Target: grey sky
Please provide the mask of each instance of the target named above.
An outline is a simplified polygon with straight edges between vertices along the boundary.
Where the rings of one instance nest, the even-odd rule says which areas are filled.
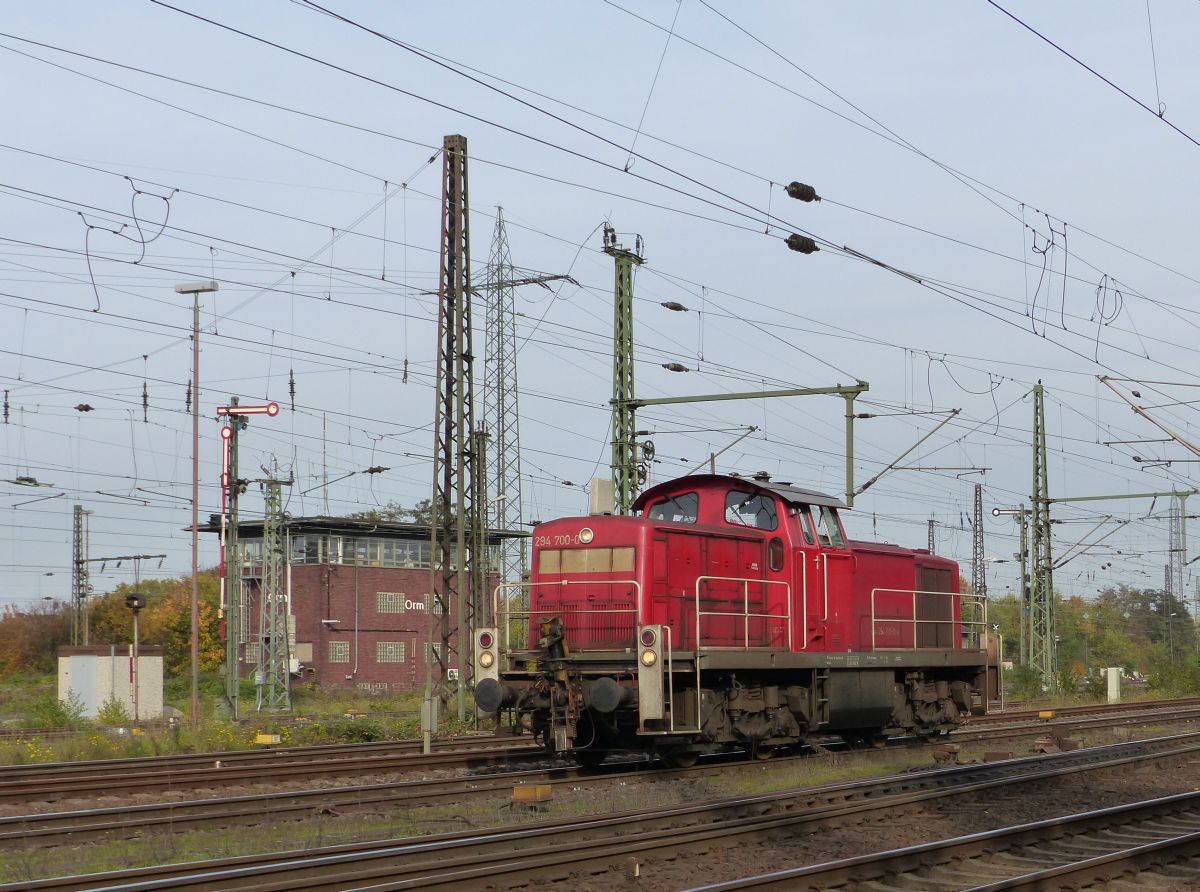
[[[328,4],[343,16],[480,73],[474,76],[616,143],[615,147],[392,44],[298,3],[179,3],[180,7],[363,75],[346,74],[149,2],[23,4],[8,11],[0,40],[4,119],[0,205],[0,382],[9,391],[10,423],[0,426],[0,478],[35,477],[50,488],[0,483],[0,601],[24,604],[68,594],[71,504],[91,509],[92,555],[167,552],[160,574],[188,568],[190,309],[171,289],[178,280],[216,277],[222,291],[204,302],[202,515],[217,509],[218,436],[212,409],[232,395],[283,404],[279,419],[255,419],[244,441],[243,468],[277,461],[297,474],[287,510],[322,513],[321,479],[385,464],[387,474],[352,477],[327,489],[330,513],[428,496],[435,300],[440,159],[426,164],[448,132],[469,138],[474,272],[483,276],[497,204],[504,207],[516,266],[576,277],[582,287],[522,289],[518,299],[526,517],[540,519],[587,510],[584,483],[607,468],[612,261],[599,251],[602,221],[645,238],[647,262],[637,277],[638,390],[645,396],[870,381],[866,413],[963,409],[910,460],[911,465],[990,468],[985,477],[939,472],[890,473],[859,500],[851,533],[923,546],[929,516],[939,519],[938,551],[969,561],[972,482],[985,481],[987,508],[1029,500],[1031,383],[1046,383],[1054,496],[1192,487],[1193,463],[1141,470],[1130,456],[1190,457],[1175,444],[1105,447],[1100,441],[1161,436],[1095,380],[1096,374],[1193,384],[1198,326],[1194,245],[1198,147],[986,3],[739,4],[685,0],[663,56],[676,3]],[[1010,2],[1001,4],[1192,135],[1200,137],[1195,46],[1200,4],[1151,2],[1158,92],[1144,3]],[[763,429],[724,455],[721,467],[841,492],[841,399],[810,399],[643,411],[640,426],[656,430],[658,481],[696,464],[753,424]],[[1106,583],[1160,586],[1166,555],[1165,503],[1105,503],[1057,510],[1057,549],[1066,549],[1104,513],[1134,521],[1057,574],[1063,593],[1088,595]],[[867,480],[943,417],[901,414],[860,423],[857,477]],[[20,42],[17,36],[367,128],[355,130]],[[917,275],[928,287],[833,249],[802,257],[781,243],[794,226]],[[1147,405],[1200,399],[1192,387],[1137,385]],[[987,518],[988,554],[1011,557],[1013,524]],[[793,178],[812,184],[826,201],[801,205],[781,192]],[[1158,410],[1183,435],[1194,432],[1193,404]],[[660,58],[662,63],[629,172],[622,170]],[[128,563],[95,578],[98,592],[130,578]],[[1013,584],[1012,563],[992,566],[992,591]],[[794,68],[714,13],[714,8],[784,55]],[[296,372],[296,412],[289,410],[288,370]],[[142,381],[150,393],[149,423],[142,422]],[[687,315],[663,310],[666,299],[688,305]]]

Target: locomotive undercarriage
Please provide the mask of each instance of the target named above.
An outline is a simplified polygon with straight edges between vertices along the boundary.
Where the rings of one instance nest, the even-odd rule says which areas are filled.
[[[568,658],[546,667],[520,688],[513,688],[506,704],[513,707],[516,731],[530,733],[550,751],[567,751],[582,763],[598,763],[610,752],[654,752],[677,764],[686,764],[702,753],[741,748],[763,759],[779,748],[838,735],[852,741],[883,742],[887,736],[907,733],[930,739],[958,727],[964,715],[982,710],[978,667],[850,668],[713,668],[701,672],[698,704],[695,669],[678,660],[667,684],[667,701],[664,719],[641,721],[638,712],[637,670],[630,666],[580,665]]]

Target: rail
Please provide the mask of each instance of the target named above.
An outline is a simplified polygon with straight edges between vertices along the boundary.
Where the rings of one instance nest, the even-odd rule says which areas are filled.
[[[572,585],[603,586],[628,586],[633,588],[634,605],[630,607],[604,608],[594,608],[558,605],[553,612],[561,614],[568,633],[590,633],[605,632],[616,637],[622,630],[615,628],[620,623],[613,623],[613,628],[591,628],[583,629],[571,621],[581,617],[612,615],[629,615],[628,642],[613,644],[621,649],[634,647],[639,606],[641,602],[641,584],[635,580],[566,580],[514,583],[503,583],[497,586],[493,593],[493,612],[501,638],[501,653],[512,651],[511,639],[515,630],[529,634],[534,614],[545,614],[547,610],[513,609],[512,598],[506,594],[514,590],[523,590],[546,586],[559,586],[565,588]],[[567,639],[569,647],[572,639],[569,635]],[[517,600],[522,605],[528,602]],[[514,630],[514,620],[517,624]]]
[[[906,650],[938,650],[983,649],[987,627],[987,597],[971,593],[881,588],[871,590],[871,651]],[[908,614],[880,616],[879,598],[880,594],[898,596],[910,595]],[[880,646],[878,642],[881,625],[896,626],[899,633],[887,636],[899,639],[894,644]],[[928,617],[931,605],[939,613],[939,598],[946,598],[945,607],[949,615]],[[920,631],[924,628],[934,630],[934,644],[922,644]],[[893,599],[889,609],[896,612],[904,603],[904,599]],[[940,634],[948,629],[950,641],[942,643]],[[962,630],[959,644],[955,644],[955,627]],[[908,640],[902,631],[907,627],[911,627]],[[957,598],[958,616],[954,609]]]

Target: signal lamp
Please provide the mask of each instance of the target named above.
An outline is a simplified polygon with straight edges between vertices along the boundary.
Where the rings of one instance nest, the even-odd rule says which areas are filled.
[[[651,650],[646,650],[641,653],[640,660],[643,666],[648,667],[654,666],[657,661],[657,655]]]
[[[644,647],[652,647],[656,640],[656,634],[651,628],[645,628],[641,633],[640,638],[641,642]]]
[[[482,632],[479,636],[479,644],[481,648],[487,649],[491,647],[494,639],[490,632]]]
[[[488,651],[484,651],[479,656],[478,662],[482,668],[487,669],[493,665],[494,661],[494,656]]]

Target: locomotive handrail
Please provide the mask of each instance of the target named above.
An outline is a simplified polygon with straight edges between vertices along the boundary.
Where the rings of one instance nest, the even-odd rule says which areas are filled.
[[[702,616],[739,616],[739,614],[726,611],[701,611],[700,606],[700,592],[702,584],[707,581],[718,581],[738,582],[743,584],[744,605],[742,616],[744,623],[743,649],[749,649],[749,622],[750,618],[763,619],[781,619],[786,620],[788,643],[788,651],[792,650],[792,642],[793,638],[791,588],[790,583],[784,580],[755,579],[739,577],[705,576],[697,577],[696,586],[696,637],[695,641],[697,650],[708,649],[701,644],[700,624]],[[784,587],[788,613],[782,614],[758,613],[752,615],[749,611],[748,586],[753,583],[765,586],[780,585]]]
[[[509,621],[514,618],[531,617],[536,613],[543,613],[547,611],[523,610],[513,610],[506,606],[501,610],[501,590],[530,589],[537,586],[602,585],[619,585],[632,586],[635,590],[635,606],[628,608],[573,608],[572,614],[634,614],[635,625],[641,602],[641,584],[636,580],[565,580],[512,583],[502,583],[496,586],[493,592],[493,614],[496,618],[496,625],[502,630],[504,650],[511,650]],[[505,622],[499,621],[502,614]]]
[[[802,610],[802,645],[801,650],[807,650],[809,643],[809,634],[807,618],[807,561],[805,556],[801,552],[801,558],[799,562],[802,572],[802,578],[801,582],[802,590],[801,600]],[[791,602],[789,592],[789,603]]]
[[[917,628],[923,624],[943,624],[970,628],[968,634],[977,641],[977,646],[982,646],[983,636],[987,629],[987,597],[976,593],[899,589],[878,587],[871,590],[871,650],[930,650],[947,649],[935,647],[922,648],[917,641]],[[934,595],[948,597],[952,608],[955,598],[960,602],[959,618],[920,619],[917,615],[917,595]],[[912,625],[912,646],[882,647],[877,646],[878,624],[883,622]],[[911,595],[911,616],[887,617],[876,617],[877,597],[880,593]],[[964,619],[962,608],[968,605],[980,611],[981,619]],[[948,649],[963,649],[952,646]]]

